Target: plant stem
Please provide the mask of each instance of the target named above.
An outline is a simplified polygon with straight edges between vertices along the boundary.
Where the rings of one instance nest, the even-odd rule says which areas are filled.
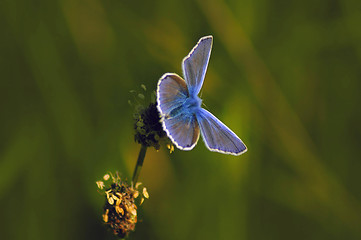
[[[144,160],[147,148],[146,146],[142,145],[141,144],[141,148],[138,157],[136,165],[134,171],[132,180],[132,184],[136,184],[140,173],[140,171],[142,167]]]

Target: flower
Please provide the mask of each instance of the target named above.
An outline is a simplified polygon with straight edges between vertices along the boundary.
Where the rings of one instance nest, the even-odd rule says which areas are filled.
[[[135,121],[134,125],[135,133],[135,141],[138,143],[148,147],[153,147],[157,150],[161,149],[160,148],[160,141],[167,136],[163,129],[163,128],[160,122],[159,112],[158,111],[155,103],[151,103],[148,107],[144,108],[145,107],[139,107],[134,115]]]
[[[145,187],[143,188],[141,193],[138,190],[141,184],[142,183],[137,183],[134,187],[126,182],[121,180],[117,172],[114,177],[112,174],[105,174],[103,178],[106,181],[111,180],[111,183],[107,185],[102,181],[97,181],[96,183],[98,187],[105,196],[106,200],[104,205],[103,222],[110,228],[114,235],[120,238],[126,238],[130,232],[135,230],[135,226],[137,222],[137,212],[138,206],[142,204],[145,198],[149,198],[149,195]],[[140,195],[142,196],[138,202],[138,198]]]

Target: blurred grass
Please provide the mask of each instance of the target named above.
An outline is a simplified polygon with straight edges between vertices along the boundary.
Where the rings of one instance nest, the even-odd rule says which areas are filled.
[[[357,1],[320,0],[316,1],[225,1],[219,0],[134,2],[128,1],[69,0],[50,2],[40,0],[33,2],[4,0],[0,5],[0,24],[2,31],[0,42],[0,107],[1,111],[0,170],[1,239],[114,239],[101,223],[102,197],[97,193],[95,183],[105,172],[119,170],[126,178],[131,175],[139,149],[132,139],[132,109],[127,103],[130,89],[138,89],[143,82],[149,90],[155,89],[159,77],[166,72],[181,72],[181,62],[201,36],[213,34],[214,44],[202,96],[207,108],[234,130],[247,144],[250,151],[238,158],[209,152],[201,142],[192,152],[176,151],[170,155],[165,150],[148,152],[140,178],[148,188],[151,197],[143,206],[141,221],[130,239],[361,239],[360,149],[361,117],[359,109],[361,66],[361,4]]]

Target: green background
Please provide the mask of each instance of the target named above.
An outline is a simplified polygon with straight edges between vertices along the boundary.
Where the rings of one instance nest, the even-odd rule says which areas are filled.
[[[125,179],[131,176],[140,147],[134,142],[132,108],[127,100],[135,100],[130,90],[141,91],[140,84],[146,84],[148,100],[163,72],[181,73],[181,61],[203,35],[214,35],[214,43],[208,70],[202,91],[202,98],[208,109],[238,134],[248,147],[248,152],[238,157],[209,152],[201,141],[191,152],[176,150],[171,155],[164,147],[158,152],[151,148],[147,153],[140,178],[151,196],[142,206],[136,231],[130,235],[132,239],[361,239],[361,116],[360,112],[361,52],[361,1],[328,0],[312,1],[261,0],[161,1],[97,0],[30,1],[2,0],[0,7],[0,239],[115,239],[102,223],[103,196],[99,194],[95,183],[107,172],[119,171]]]

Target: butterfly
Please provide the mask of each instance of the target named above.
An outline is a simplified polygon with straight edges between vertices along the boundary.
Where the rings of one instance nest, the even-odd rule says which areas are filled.
[[[166,73],[159,79],[157,87],[157,106],[160,116],[163,128],[176,147],[182,150],[192,150],[197,143],[201,132],[204,143],[209,150],[226,154],[239,155],[247,151],[247,148],[240,138],[212,114],[208,111],[201,107],[202,101],[198,96],[204,81],[212,47],[213,40],[213,36],[206,36],[201,38],[192,50],[183,60],[182,64],[183,74],[185,79],[174,73]]]

